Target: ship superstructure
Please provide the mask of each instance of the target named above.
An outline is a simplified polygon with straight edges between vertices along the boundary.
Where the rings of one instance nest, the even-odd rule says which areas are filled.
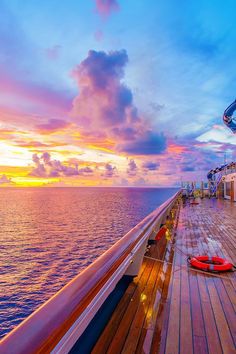
[[[208,172],[207,176],[209,184],[209,196],[215,196],[219,195],[219,196],[232,201],[236,201],[236,162],[230,162],[232,163],[225,164],[212,170]]]

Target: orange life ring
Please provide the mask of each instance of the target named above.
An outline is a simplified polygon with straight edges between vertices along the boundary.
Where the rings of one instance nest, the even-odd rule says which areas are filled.
[[[192,266],[199,269],[209,271],[226,271],[231,270],[234,266],[233,264],[222,258],[216,256],[212,257],[206,256],[197,256],[199,257],[195,257],[189,258],[189,262],[191,265]]]

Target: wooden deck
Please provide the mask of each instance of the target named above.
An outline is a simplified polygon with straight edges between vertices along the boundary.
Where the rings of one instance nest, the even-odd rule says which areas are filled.
[[[174,222],[169,222],[173,230],[173,238],[170,242],[163,238],[157,245],[152,245],[147,253],[139,274],[129,286],[94,348],[92,354],[115,353],[163,353],[172,354],[231,353],[236,353],[236,318],[235,314],[236,306],[236,272],[213,274],[197,272],[188,267],[187,260],[188,255],[217,255],[228,259],[235,263],[236,259],[235,241],[236,237],[236,204],[228,201],[203,199],[199,205],[192,206],[188,204],[181,206],[178,225],[176,231]]]

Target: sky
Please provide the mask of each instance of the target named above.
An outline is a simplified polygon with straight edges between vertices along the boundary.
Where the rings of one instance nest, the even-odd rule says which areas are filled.
[[[51,186],[59,187],[74,186],[177,186],[182,181],[206,180],[207,170],[236,159],[236,136],[223,124],[222,117],[224,110],[236,97],[236,51],[235,0],[184,0],[180,2],[175,0],[43,0],[36,2],[29,0],[0,0],[0,187]]]

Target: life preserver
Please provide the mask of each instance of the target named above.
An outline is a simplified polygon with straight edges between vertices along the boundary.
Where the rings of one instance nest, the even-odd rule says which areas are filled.
[[[212,257],[206,256],[197,256],[199,257],[195,257],[189,258],[189,262],[191,265],[192,266],[199,269],[209,271],[226,271],[231,270],[234,266],[233,264],[222,258],[216,256]]]
[[[189,205],[199,205],[199,202],[193,201],[189,203],[191,204]]]
[[[156,235],[155,238],[156,241],[161,240],[162,237],[165,236],[167,230],[166,226],[163,225],[159,230]]]

